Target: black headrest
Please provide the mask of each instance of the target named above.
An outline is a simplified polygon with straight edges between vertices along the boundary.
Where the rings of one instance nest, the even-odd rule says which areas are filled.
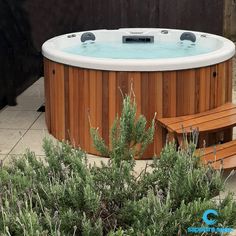
[[[196,41],[196,35],[194,33],[190,32],[185,32],[181,34],[180,39],[181,41],[186,40],[188,40],[194,42]]]
[[[96,37],[95,36],[92,32],[86,32],[82,34],[81,37],[81,42],[84,42],[90,40],[95,41]]]

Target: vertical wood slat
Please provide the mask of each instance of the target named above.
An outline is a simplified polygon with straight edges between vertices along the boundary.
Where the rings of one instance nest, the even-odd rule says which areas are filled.
[[[68,95],[69,91],[69,66],[65,66],[64,73],[65,71],[64,76],[65,76],[64,79],[64,105],[65,109],[64,107],[65,113],[65,137],[63,137],[67,140],[69,140],[70,139],[69,134],[69,122],[70,118],[69,103],[69,93]]]
[[[226,63],[222,63],[218,65],[218,69],[216,70],[218,70],[217,85],[217,89],[216,94],[222,93],[222,95],[221,96],[217,96],[217,101],[216,106],[219,106],[224,104],[225,100],[225,95],[226,91],[225,87],[226,75]]]
[[[65,80],[64,75],[64,65],[58,64],[57,62],[56,67],[55,77],[56,91],[55,91],[57,102],[58,100],[58,105],[56,111],[55,118],[56,116],[57,126],[57,130],[59,139],[65,139],[65,115],[66,117],[65,108],[65,97],[64,84]]]
[[[211,75],[211,71],[210,67],[206,67],[198,69],[199,76],[198,81],[199,79],[199,111],[195,111],[198,112],[202,112],[206,111],[210,109],[210,95]],[[199,143],[202,147],[204,144],[205,143],[209,143],[209,137],[206,135],[200,135],[199,139]]]
[[[187,113],[190,114],[194,114],[196,113],[195,108],[196,97],[195,84],[195,70],[188,70],[188,72],[186,72],[186,77],[188,78],[187,85],[188,91],[184,91],[189,95],[186,96],[188,96],[186,100],[188,101],[187,104]]]
[[[195,88],[195,100],[194,109],[195,113],[199,113],[200,107],[200,72],[199,70],[195,70],[195,86],[194,84]]]
[[[55,120],[54,115],[55,117],[53,106],[57,105],[56,104],[54,97],[54,86],[53,82],[54,80],[54,76],[52,72],[53,71],[55,70],[53,62],[49,61],[48,62],[49,64],[48,75],[49,76],[45,75],[46,79],[48,76],[49,80],[48,84],[49,88],[49,102],[50,100],[49,109],[49,113],[44,115],[50,117],[50,132],[56,137],[55,125],[54,118]],[[47,84],[44,85],[47,86]],[[47,112],[47,111],[48,110],[44,111]],[[45,95],[47,95],[46,93]],[[47,91],[47,88],[46,89]]]
[[[50,134],[51,132],[51,127],[50,110],[50,75],[49,71],[50,65],[50,61],[45,58],[44,59],[44,79],[45,87],[44,85],[45,97],[45,119],[47,127],[49,131]]]
[[[150,86],[151,80],[150,73],[144,72],[141,75],[141,96],[142,98],[146,97],[146,99],[141,99],[141,112],[143,115],[144,113],[147,120],[148,121],[150,121],[150,118],[154,111],[151,111],[151,107],[149,107],[149,101],[150,99],[154,99],[153,94],[151,96]],[[150,147],[153,145],[150,145],[147,149],[144,154],[144,156],[148,158],[149,157],[153,154],[151,153],[150,152],[150,148],[152,148],[151,152],[153,152],[153,147]],[[149,122],[146,123],[149,125]]]
[[[102,119],[102,127],[101,125],[102,136],[104,139],[106,144],[110,143],[109,142],[109,122],[107,122],[109,119],[109,72],[102,72],[102,93],[102,99],[101,103],[102,107],[101,106],[102,112],[101,111]]]
[[[163,73],[159,72],[160,73],[155,73],[155,88],[154,86],[155,94],[155,105],[156,119],[164,117],[163,116],[163,99],[164,101],[163,94]],[[158,155],[165,143],[165,130],[161,127],[158,124],[156,127],[156,130],[154,138],[154,154],[157,155]]]
[[[77,99],[76,101],[75,99],[75,103],[79,103],[77,105],[77,114],[78,112],[77,119],[78,127],[74,127],[77,131],[78,136],[77,138],[79,143],[81,147],[84,147],[85,145],[85,136],[84,111],[84,96],[86,95],[84,95],[86,91],[84,89],[85,78],[84,77],[84,70],[79,68],[76,79],[78,81],[74,81],[76,82],[77,86],[75,86],[75,91]]]
[[[108,87],[109,93],[108,91],[109,96],[108,98],[109,114],[108,121],[107,119],[109,126],[109,130],[111,130],[113,123],[116,117],[117,111],[116,105],[117,103],[117,92],[116,94],[117,87],[116,72],[109,72]],[[111,147],[110,144],[109,146]]]
[[[203,112],[206,111],[210,109],[210,103],[209,105],[210,97],[210,68],[208,67],[204,68],[200,68],[199,71],[199,84],[200,82],[199,89],[199,112]]]
[[[227,94],[226,92],[227,101],[230,102],[232,101],[232,79],[233,73],[232,69],[233,71],[232,67],[233,69],[232,64],[232,60],[233,59],[229,60],[226,62],[227,66],[226,70],[227,70],[226,78],[228,78],[228,82],[227,80],[228,85]]]
[[[96,88],[97,84],[96,75],[96,71],[94,70],[88,70],[89,89],[90,97],[89,95],[90,100],[89,105],[89,116],[90,126],[95,128],[99,128],[97,124],[97,116],[96,118],[97,112],[97,92],[98,92]],[[91,152],[92,153],[97,154],[97,152],[94,147],[92,139],[89,139],[89,149]],[[90,132],[86,135],[90,136]]]
[[[210,79],[211,77],[210,82],[210,109],[216,108],[216,103],[217,97],[216,93],[217,89],[217,84],[218,76],[217,65],[213,65],[215,66],[211,66],[210,73]]]
[[[45,70],[46,122],[50,133],[60,140],[68,139],[76,146],[80,146],[88,152],[94,154],[98,154],[94,148],[90,136],[90,126],[88,117],[90,117],[91,125],[99,128],[101,134],[108,144],[109,138],[109,131],[117,114],[120,114],[123,100],[120,88],[124,94],[128,94],[132,88],[136,96],[137,110],[138,115],[142,113],[147,119],[149,123],[153,117],[155,112],[157,112],[157,118],[166,117],[174,117],[178,115],[191,114],[209,110],[232,100],[232,64],[231,60],[216,65],[200,68],[181,71],[155,72],[126,72],[104,71],[86,69],[67,66],[57,63],[45,59],[44,70]],[[165,142],[165,131],[159,127],[156,127],[156,133],[154,139],[154,144],[150,146],[144,157],[148,158],[154,154],[159,154]],[[205,136],[206,141],[217,138]],[[217,72],[216,77],[212,77],[215,70]],[[224,135],[230,137],[228,130]]]
[[[65,114],[64,93],[64,66],[60,64],[56,63],[50,61],[49,64],[49,72],[48,70],[50,81],[49,80],[50,92],[50,111],[51,115],[50,116],[51,131],[59,140],[65,139]]]
[[[147,109],[145,113],[143,113],[148,115],[146,117],[148,126],[152,125],[151,124],[151,121],[154,117],[156,106],[154,101],[158,101],[156,100],[160,97],[157,97],[155,92],[156,76],[156,72],[149,72],[148,75],[148,90],[147,90],[145,95],[147,98]],[[154,146],[154,143],[150,144],[144,154],[145,159],[147,158],[151,158],[153,155],[155,145]],[[155,140],[155,137],[154,138]]]
[[[102,93],[103,95],[102,91],[103,83],[102,72],[100,71],[96,71],[96,98],[95,96],[96,102],[95,108],[96,110],[96,126],[94,127],[97,127],[100,135],[104,134],[103,133],[103,124],[102,120],[103,116]],[[105,126],[104,129],[106,129]]]
[[[128,76],[129,86],[128,91],[130,91],[134,93],[135,99],[136,104],[141,104],[141,97],[142,99],[141,92],[141,73],[135,72],[129,72]],[[137,106],[137,116],[141,115],[141,105],[139,106]]]
[[[84,120],[83,118],[84,124],[84,144],[84,149],[89,152],[90,150],[90,126],[89,122],[90,110],[90,105],[89,107],[90,101],[90,97],[91,97],[90,93],[90,89],[89,84],[90,84],[89,77],[89,70],[85,69],[84,70],[84,106]]]
[[[128,72],[117,72],[116,75],[117,84],[116,93],[117,100],[116,101],[116,106],[117,112],[120,116],[122,110],[123,98],[123,97],[129,93],[128,88]]]
[[[176,73],[175,71],[171,71],[169,72],[163,72],[163,117],[175,117],[176,115]]]
[[[185,97],[187,90],[188,92],[188,88],[185,87],[186,79],[184,76],[184,71],[179,71],[177,72],[176,93],[177,93],[176,98],[176,103],[177,111],[176,116],[186,115],[187,113],[188,112],[183,109],[187,107],[183,105],[186,101],[186,95]],[[187,79],[188,81],[188,78]]]
[[[69,99],[69,130],[68,132],[70,141],[72,144],[73,145],[79,144],[78,137],[78,129],[77,127],[79,126],[78,121],[78,106],[76,105],[76,101],[78,101],[78,99],[76,91],[78,89],[77,70],[74,70],[74,67],[70,67],[69,70],[69,83],[68,87],[69,91],[68,93]]]

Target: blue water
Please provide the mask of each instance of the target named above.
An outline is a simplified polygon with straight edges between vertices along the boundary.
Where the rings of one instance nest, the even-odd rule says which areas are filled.
[[[69,53],[83,56],[101,58],[124,59],[149,59],[172,58],[185,57],[198,55],[207,53],[211,52],[215,50],[215,45],[198,45],[197,43],[193,43],[189,41],[185,41],[181,42],[167,42],[145,43],[134,43],[126,44],[115,42],[89,42],[75,46],[63,49],[63,51]]]

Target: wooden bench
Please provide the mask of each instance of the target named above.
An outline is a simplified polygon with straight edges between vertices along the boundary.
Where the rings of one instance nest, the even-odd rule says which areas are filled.
[[[214,146],[196,150],[197,154],[199,154],[202,162],[205,164],[211,164],[213,168],[218,169],[222,169],[220,168],[227,169],[232,169],[236,168],[236,140],[232,141]]]
[[[179,144],[181,145],[183,138],[183,134],[191,133],[193,129],[198,129],[199,134],[219,132],[235,126],[236,124],[236,105],[232,103],[227,103],[217,108],[197,114],[178,117],[166,118],[162,118],[158,119],[158,123],[168,131],[168,135],[171,139],[173,138],[177,139]],[[236,167],[236,141],[233,141],[217,146],[216,150],[217,154],[215,155],[212,147],[206,148],[204,154],[202,158],[204,162],[215,161],[215,168],[219,168],[220,162],[221,159],[225,159],[225,163],[224,168],[232,168]]]

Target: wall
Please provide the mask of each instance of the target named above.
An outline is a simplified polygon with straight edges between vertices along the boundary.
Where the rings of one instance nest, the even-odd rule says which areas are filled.
[[[82,1],[76,0],[67,1],[63,0],[26,0],[24,4],[24,8],[28,15],[30,22],[31,30],[33,41],[39,51],[42,43],[47,39],[60,34],[76,31],[85,30],[98,29],[102,28],[111,29],[123,27],[159,27],[178,28],[202,31],[219,34],[223,34],[223,0],[142,0],[101,0],[97,1],[91,0]]]
[[[2,60],[0,67],[0,107],[7,103],[14,104],[14,97],[35,81],[42,71],[42,58],[40,54],[42,43],[48,39],[57,35],[63,34],[75,31],[98,29],[102,28],[111,29],[123,27],[163,27],[196,30],[219,34],[223,34],[223,14],[224,4],[223,0],[127,0],[88,0],[84,1],[80,0],[73,0],[69,1],[61,0],[0,0],[0,48],[1,58],[7,58],[7,60]],[[11,65],[9,70],[9,61]]]
[[[236,0],[225,0],[224,15],[224,35],[236,41]]]
[[[16,96],[20,93],[36,80],[41,73],[42,63],[42,56],[40,55],[40,51],[36,50],[32,37],[30,25],[31,20],[28,16],[28,13],[24,10],[23,5],[26,1],[24,0],[19,1],[9,0],[1,0],[0,3],[0,109],[7,104],[11,105],[15,105]]]

